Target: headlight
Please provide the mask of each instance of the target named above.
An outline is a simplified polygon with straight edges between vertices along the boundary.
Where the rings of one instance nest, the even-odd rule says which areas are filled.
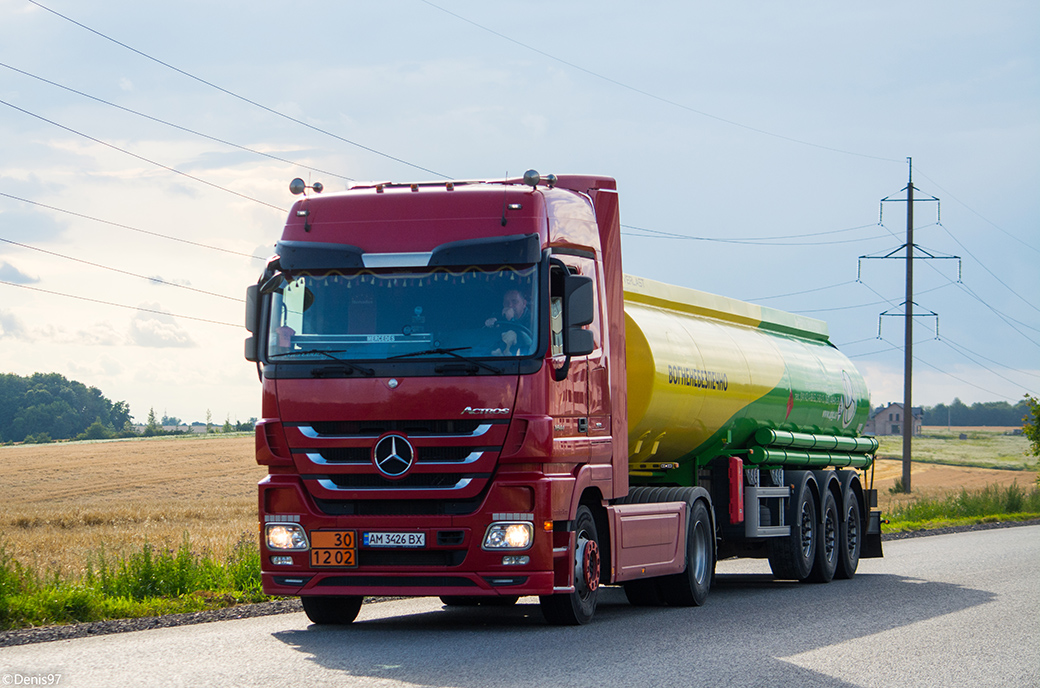
[[[274,550],[305,550],[309,547],[305,531],[299,524],[285,523],[268,523],[266,527],[266,543],[268,548]]]
[[[487,550],[494,549],[525,550],[529,548],[533,541],[533,522],[497,522],[491,524],[486,532],[482,547]]]

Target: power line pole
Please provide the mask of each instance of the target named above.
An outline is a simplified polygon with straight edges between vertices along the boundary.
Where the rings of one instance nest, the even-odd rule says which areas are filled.
[[[913,225],[914,187],[912,181],[912,158],[908,158],[907,213],[906,236],[906,268],[905,301],[904,358],[903,436],[902,447],[902,481],[904,492],[908,494],[911,492],[911,443],[913,431],[912,394],[913,298]]]
[[[905,190],[907,194],[906,199],[896,199],[887,197],[881,200],[882,206],[884,202],[907,202],[906,235],[906,244],[883,255],[860,256],[860,261],[867,259],[882,259],[905,258],[897,255],[905,246],[906,274],[903,314],[884,312],[879,316],[878,338],[881,339],[881,317],[888,315],[901,315],[904,319],[904,386],[902,432],[903,437],[902,466],[902,490],[907,493],[911,492],[911,475],[912,457],[911,442],[913,434],[912,388],[913,332],[914,303],[913,298],[914,226],[914,196],[915,188],[912,181],[912,158],[908,158],[908,183]],[[937,255],[926,249],[921,249],[922,258],[931,259],[953,259],[960,260],[959,256]],[[938,314],[927,310],[924,314],[936,318],[936,337],[938,337]],[[924,198],[915,201],[939,201],[933,196]]]

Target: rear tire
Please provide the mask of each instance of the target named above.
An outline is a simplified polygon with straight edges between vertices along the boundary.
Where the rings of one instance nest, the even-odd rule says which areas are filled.
[[[703,501],[698,500],[692,504],[689,515],[686,544],[686,570],[681,573],[667,576],[660,579],[660,590],[666,602],[674,606],[702,606],[706,600],[710,589],[714,567],[712,526],[708,509]]]
[[[658,584],[660,579],[655,578],[627,581],[623,585],[625,594],[630,604],[634,606],[647,607],[658,607],[664,605],[664,601]]]
[[[818,526],[816,505],[808,479],[802,479],[792,496],[789,523],[792,532],[786,537],[770,539],[769,563],[775,578],[782,579],[807,580],[815,562],[818,537]]]
[[[817,543],[815,561],[808,580],[815,583],[827,583],[832,580],[837,569],[840,552],[839,537],[841,526],[835,499],[833,495],[829,490],[825,490],[821,504],[821,517],[819,536]]]
[[[346,625],[352,623],[357,617],[363,602],[363,596],[331,597],[314,597],[309,596],[301,598],[302,605],[307,616],[312,623],[322,625]]]
[[[600,554],[598,533],[592,513],[588,506],[582,504],[578,509],[575,520],[574,577],[574,592],[540,596],[541,610],[546,621],[553,625],[582,625],[588,623],[594,615],[598,598],[601,569]]]
[[[862,525],[859,501],[855,491],[849,488],[845,495],[839,540],[839,549],[838,566],[834,577],[841,579],[851,579],[855,575],[861,554],[862,540]]]

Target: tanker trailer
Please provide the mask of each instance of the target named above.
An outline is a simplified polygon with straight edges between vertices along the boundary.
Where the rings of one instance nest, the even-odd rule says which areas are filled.
[[[859,437],[871,407],[865,382],[852,363],[830,343],[825,322],[728,298],[626,275],[624,283],[628,424],[630,501],[669,500],[668,486],[704,486],[713,496],[718,559],[733,556],[767,557],[776,577],[822,582],[854,575],[860,557],[881,557],[880,513],[869,511],[876,503],[876,492],[864,489],[855,470],[870,468],[878,444],[875,438]],[[658,598],[653,585],[638,580],[625,587],[633,601],[644,603]]]

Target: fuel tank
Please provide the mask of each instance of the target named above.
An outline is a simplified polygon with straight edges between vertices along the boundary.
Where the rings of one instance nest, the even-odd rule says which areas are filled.
[[[860,433],[871,408],[866,384],[854,365],[830,343],[825,322],[725,297],[626,275],[624,285],[630,470],[702,466],[716,456],[747,449],[754,444],[754,432],[766,428],[817,435],[854,437]]]

